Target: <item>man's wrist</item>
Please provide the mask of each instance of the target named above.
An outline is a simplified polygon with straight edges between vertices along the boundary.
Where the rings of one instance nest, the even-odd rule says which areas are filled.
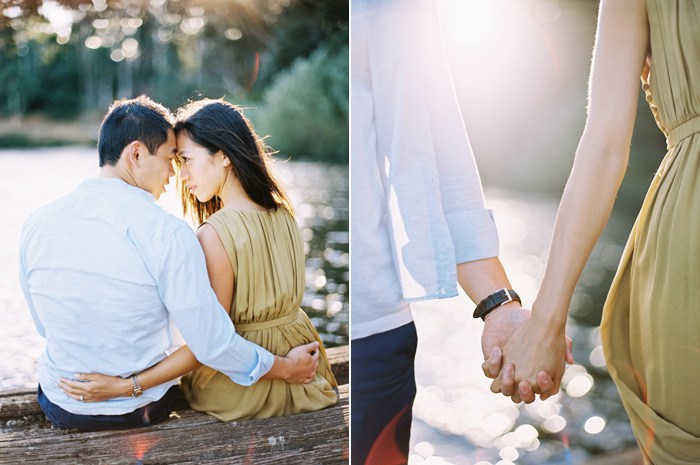
[[[484,318],[485,325],[491,321],[499,319],[503,314],[513,310],[521,309],[522,307],[519,301],[511,301],[491,310]]]
[[[485,317],[490,313],[496,309],[514,301],[521,303],[521,299],[515,291],[506,287],[504,287],[494,292],[479,302],[474,311],[473,318],[480,318],[485,321]]]
[[[286,381],[289,377],[290,370],[289,366],[290,360],[285,357],[275,355],[273,364],[271,369],[264,375],[263,375],[262,379],[280,379]]]

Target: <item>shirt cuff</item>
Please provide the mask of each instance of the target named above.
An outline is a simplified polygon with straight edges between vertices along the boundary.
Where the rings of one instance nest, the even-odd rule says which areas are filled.
[[[457,264],[499,256],[499,240],[491,209],[479,209],[450,214],[446,218],[454,247],[455,259]]]
[[[248,384],[243,385],[250,385],[254,384],[271,369],[274,363],[274,355],[269,352],[261,347],[257,346],[255,349],[258,356],[258,362],[253,368],[250,372],[248,376]]]

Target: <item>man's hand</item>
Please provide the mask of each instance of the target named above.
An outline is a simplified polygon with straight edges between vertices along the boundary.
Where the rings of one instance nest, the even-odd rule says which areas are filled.
[[[305,384],[311,382],[315,375],[318,365],[320,354],[318,342],[314,342],[301,346],[296,347],[289,351],[285,358],[289,360],[292,364],[291,371],[286,381],[295,384]]]
[[[318,341],[315,341],[304,345],[295,347],[289,351],[285,357],[275,356],[275,360],[273,366],[261,379],[281,379],[292,384],[306,384],[311,382],[315,375],[318,364],[320,354]]]
[[[512,302],[498,308],[489,313],[485,318],[485,323],[481,339],[482,352],[486,361],[482,366],[485,376],[492,379],[499,375],[501,368],[501,362],[502,348],[508,341],[517,328],[524,324],[530,318],[530,311],[519,306],[517,302]]]

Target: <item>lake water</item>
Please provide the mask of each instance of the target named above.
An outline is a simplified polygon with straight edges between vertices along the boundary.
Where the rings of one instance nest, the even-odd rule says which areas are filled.
[[[0,209],[0,263],[5,264],[0,276],[0,342],[0,389],[33,388],[37,382],[35,364],[45,344],[36,332],[18,283],[17,261],[20,230],[27,215],[41,205],[73,189],[83,178],[96,176],[98,172],[96,150],[84,147],[67,147],[32,150],[0,150],[0,170],[4,179],[0,187],[0,198],[4,199]],[[286,187],[293,203],[304,240],[306,255],[306,290],[302,306],[316,326],[326,346],[345,345],[348,341],[349,312],[348,303],[348,240],[348,167],[305,162],[278,162],[273,165],[274,172]],[[181,217],[173,180],[157,204]]]

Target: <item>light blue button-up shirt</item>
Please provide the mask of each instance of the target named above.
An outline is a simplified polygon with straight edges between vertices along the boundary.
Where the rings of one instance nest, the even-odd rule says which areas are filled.
[[[485,208],[482,188],[473,152],[463,122],[444,47],[437,0],[352,0],[351,89],[351,230],[352,264],[351,268],[352,338],[357,339],[396,328],[413,320],[408,302],[457,296],[456,264],[498,256],[498,238],[491,211]]]
[[[97,372],[124,377],[137,373],[162,360],[173,343],[169,322],[173,321],[199,361],[224,373],[239,384],[250,385],[271,369],[274,359],[273,354],[237,335],[229,317],[218,301],[208,279],[204,255],[193,231],[186,223],[161,209],[151,194],[117,179],[97,178],[85,180],[74,191],[37,210],[25,222],[20,242],[20,283],[38,332],[46,341],[46,347],[38,362],[39,382],[47,397],[65,410],[78,414],[121,414],[130,412],[162,397],[174,381],[147,390],[138,398],[119,398],[97,403],[82,403],[67,396],[56,384],[60,377],[72,378],[76,372]]]

